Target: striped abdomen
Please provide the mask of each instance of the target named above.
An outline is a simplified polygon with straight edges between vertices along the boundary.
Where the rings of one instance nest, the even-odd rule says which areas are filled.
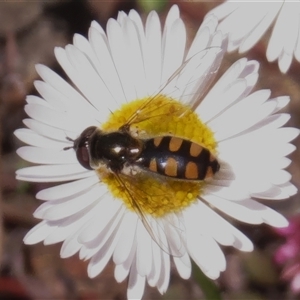
[[[151,171],[166,176],[186,180],[202,180],[211,177],[219,170],[220,166],[215,157],[211,154],[209,150],[193,142],[178,137],[170,136],[163,136],[150,139],[144,141],[144,147],[140,157],[136,162],[136,164]]]

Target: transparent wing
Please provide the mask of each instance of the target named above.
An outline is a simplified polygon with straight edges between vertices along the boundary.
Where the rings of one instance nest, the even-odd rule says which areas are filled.
[[[146,171],[142,171],[135,175],[131,175],[120,173],[114,174],[118,183],[126,194],[131,207],[138,215],[149,234],[162,250],[171,255],[176,256],[181,256],[185,254],[186,248],[185,228],[182,216],[177,206],[172,207],[172,200],[176,200],[176,191],[171,189],[174,187],[174,179],[162,176],[156,175]],[[223,54],[222,48],[218,47],[210,47],[192,56],[184,62],[162,86],[129,117],[123,126],[128,130],[130,125],[139,123],[149,119],[153,118],[153,122],[157,122],[156,117],[163,117],[158,114],[169,110],[161,110],[161,105],[171,105],[167,102],[154,102],[151,106],[151,102],[155,101],[162,95],[177,100],[172,103],[172,114],[182,115],[205,95],[219,68]],[[153,206],[146,205],[148,201],[157,203],[165,201],[169,202],[167,206],[169,212],[161,214],[156,214],[152,210]],[[148,181],[149,177],[154,178],[157,176],[157,180]],[[164,195],[165,189],[162,187],[167,187],[168,193]],[[151,182],[151,188],[147,187],[148,182]],[[181,103],[188,105],[186,108]],[[162,204],[160,208],[165,209]],[[161,217],[156,215],[164,215]]]
[[[151,237],[163,251],[173,256],[179,257],[185,254],[186,248],[185,228],[182,215],[180,212],[171,212],[159,217],[152,216],[149,212],[145,211],[142,201],[148,201],[156,197],[160,197],[163,195],[159,193],[159,185],[168,184],[167,180],[163,177],[152,183],[157,186],[152,186],[153,190],[153,194],[149,195],[141,188],[141,181],[148,176],[153,176],[148,172],[142,172],[136,175],[115,174],[116,178],[121,186],[123,186],[129,200],[132,208],[137,214]],[[176,197],[175,193],[173,196]]]
[[[179,77],[176,86],[183,87],[182,92],[180,89],[179,98],[181,102],[188,105],[193,108],[198,105],[209,89],[211,84],[214,80],[217,74],[219,68],[221,64],[224,53],[224,50],[218,47],[211,47],[211,48],[204,50],[190,58],[185,66],[183,74]],[[192,76],[188,76],[185,74],[193,74]]]
[[[187,105],[192,108],[199,104],[202,98],[208,90],[218,71],[223,57],[224,51],[219,47],[210,47],[192,56],[183,62],[182,64],[162,86],[155,92],[153,96],[150,96],[148,101],[144,102],[138,110],[129,117],[125,125],[129,125],[143,121],[148,116],[147,107],[160,95],[164,95]],[[153,108],[151,112],[153,113]]]

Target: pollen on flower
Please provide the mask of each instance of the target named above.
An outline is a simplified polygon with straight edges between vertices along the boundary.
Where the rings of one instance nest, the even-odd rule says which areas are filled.
[[[102,125],[101,130],[109,132],[117,130],[131,119],[130,131],[139,138],[144,139],[160,136],[168,135],[172,135],[193,141],[203,146],[215,154],[216,152],[216,142],[211,131],[190,108],[171,98],[164,95],[159,95],[154,98],[145,98],[136,100],[124,105],[118,110],[112,113],[108,121]],[[122,177],[123,184],[119,182],[115,175],[102,168],[97,171],[100,178],[108,187],[113,196],[123,201],[129,209],[134,210],[136,202],[144,214],[150,214],[154,217],[161,217],[168,213],[179,211],[194,202],[201,193],[205,183],[202,181],[194,181],[176,180],[169,177],[164,177],[148,172],[139,172],[133,176],[126,176]]]

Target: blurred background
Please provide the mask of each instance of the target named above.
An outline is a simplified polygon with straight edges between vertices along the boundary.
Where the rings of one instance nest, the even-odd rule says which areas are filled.
[[[105,28],[108,18],[116,17],[119,10],[127,12],[131,9],[137,9],[144,21],[149,10],[156,9],[159,13],[163,22],[170,6],[175,3],[179,5],[182,17],[186,25],[189,41],[193,38],[206,13],[219,2],[165,1],[133,1],[53,0],[51,1],[0,1],[0,138],[1,142],[0,173],[1,222],[0,227],[0,299],[76,299],[80,300],[95,299],[110,299],[119,300],[126,299],[127,282],[118,285],[114,278],[114,265],[110,262],[101,274],[92,280],[87,277],[87,262],[80,261],[77,255],[67,259],[60,259],[59,255],[61,244],[46,246],[39,244],[32,246],[25,246],[22,240],[27,231],[39,222],[31,216],[33,211],[42,203],[34,198],[36,193],[49,184],[18,182],[15,178],[15,170],[29,165],[15,154],[15,150],[22,145],[13,134],[15,129],[23,127],[22,119],[26,117],[23,109],[26,94],[37,94],[32,83],[38,77],[33,65],[43,63],[65,77],[55,60],[53,50],[55,46],[64,46],[72,41],[73,33],[80,33],[86,37],[91,20],[96,20]],[[227,269],[216,282],[204,279],[196,268],[190,281],[181,279],[173,267],[171,276],[170,285],[166,294],[162,296],[154,289],[147,286],[143,299],[205,299],[204,289],[207,299],[300,299],[300,235],[299,194],[291,199],[277,202],[271,206],[293,220],[290,230],[276,232],[268,226],[254,226],[237,223],[233,224],[244,232],[255,244],[255,251],[251,253],[241,253],[229,247],[223,249],[227,259]],[[266,44],[270,32],[267,32],[262,40],[245,56],[260,61],[260,77],[256,89],[266,88],[272,90],[272,96],[289,95],[292,99],[285,111],[293,115],[288,125],[300,128],[300,63],[294,61],[287,75],[281,74],[276,63],[268,63],[265,58]],[[293,182],[299,189],[300,181],[299,149],[290,156],[293,162],[289,169],[293,177]],[[235,53],[225,55],[220,74],[230,65],[241,56]],[[300,137],[294,143],[299,146]],[[292,251],[294,255],[290,257],[287,253]]]

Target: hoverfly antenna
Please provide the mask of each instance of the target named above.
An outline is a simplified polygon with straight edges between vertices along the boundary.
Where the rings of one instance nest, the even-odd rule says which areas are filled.
[[[73,147],[75,146],[70,146],[68,147],[64,147],[63,150],[67,150],[75,148]]]
[[[75,140],[67,136],[66,135],[66,139],[69,141],[70,141],[74,142]]]
[[[67,136],[66,135],[66,140],[70,141],[74,143],[76,141],[75,140]],[[74,148],[74,146],[74,144],[73,144],[73,145],[73,146],[64,147],[63,150],[66,150],[64,151]]]

